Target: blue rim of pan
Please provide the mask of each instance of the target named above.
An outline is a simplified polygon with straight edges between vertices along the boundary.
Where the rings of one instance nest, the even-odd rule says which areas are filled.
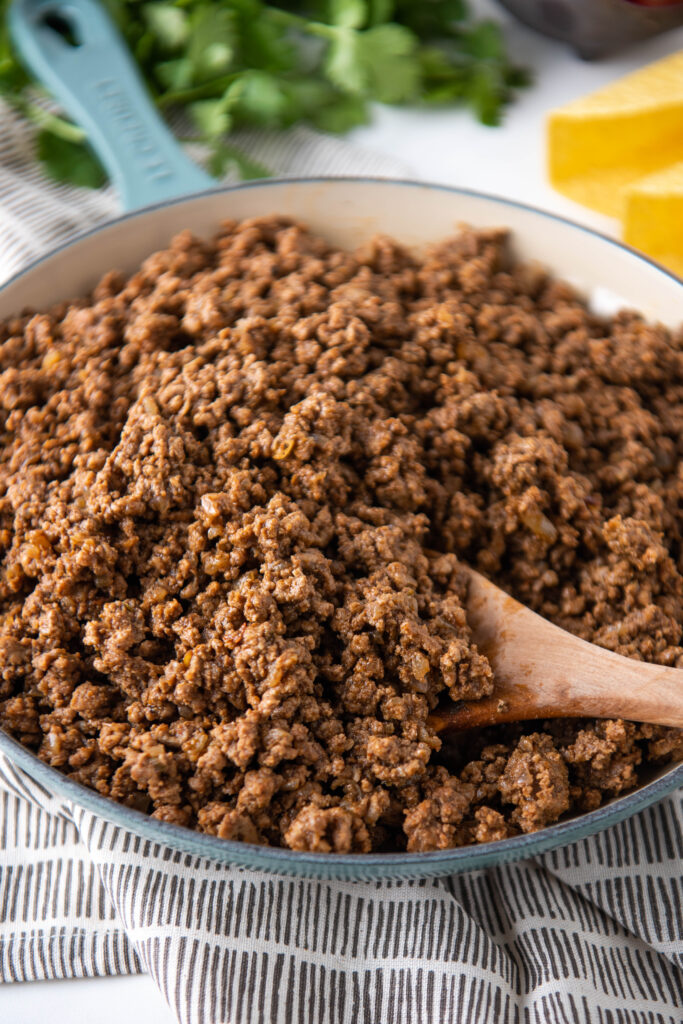
[[[203,858],[276,872],[317,877],[369,876],[384,877],[432,876],[460,869],[479,868],[540,853],[580,839],[636,813],[683,785],[683,763],[673,766],[660,777],[588,813],[560,821],[537,832],[486,844],[420,853],[388,853],[354,854],[313,853],[226,840],[157,819],[104,797],[49,766],[6,733],[0,730],[0,750],[50,796],[56,794],[145,840]],[[570,219],[515,200],[458,187],[399,179],[343,176],[338,177],[275,178],[210,189],[132,211],[96,227],[59,246],[10,278],[0,289],[1,294],[56,255],[109,228],[152,212],[205,197],[277,186],[334,183],[406,187],[455,194],[518,209],[551,220],[601,240],[683,285],[680,277],[632,247]]]

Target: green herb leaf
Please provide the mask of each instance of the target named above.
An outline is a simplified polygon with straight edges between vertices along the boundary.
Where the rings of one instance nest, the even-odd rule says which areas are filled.
[[[397,0],[394,15],[395,20],[404,24],[414,31],[421,39],[438,39],[457,31],[458,24],[467,18],[468,11],[465,0]]]
[[[235,147],[225,143],[219,143],[213,149],[208,165],[209,173],[218,178],[222,178],[232,169],[236,169],[241,179],[248,180],[267,177],[271,174],[264,166],[248,157]]]
[[[200,132],[205,138],[210,139],[221,137],[229,132],[231,125],[231,117],[225,103],[222,99],[216,100],[210,99],[195,102],[189,105],[189,110],[195,124]]]
[[[301,39],[285,31],[278,20],[279,9],[260,5],[258,14],[238,14],[238,23],[240,31],[240,64],[242,68],[264,70],[274,73],[296,70],[300,66],[302,58]],[[314,73],[317,77],[319,71],[315,68]]]
[[[162,87],[173,92],[186,88],[191,84],[193,75],[193,67],[189,58],[185,57],[155,64],[155,76]]]
[[[152,34],[158,42],[162,49],[172,52],[181,48],[187,40],[190,32],[188,17],[186,11],[169,3],[155,3],[144,4],[142,8],[142,14]]]
[[[514,67],[506,66],[504,69],[505,83],[509,90],[527,87],[533,83],[533,74],[527,69],[519,67]]]
[[[312,116],[313,125],[323,131],[334,133],[345,133],[354,127],[369,123],[368,104],[361,97],[346,95],[348,96],[337,96],[318,109]]]
[[[240,81],[242,87],[235,106],[236,117],[241,121],[266,127],[280,127],[288,106],[288,100],[285,92],[275,77],[265,72],[245,72]]]
[[[231,66],[236,44],[235,20],[233,12],[224,6],[217,4],[203,4],[198,6],[191,24],[191,33],[187,53],[187,57],[192,67],[192,79],[197,83],[225,73]]]
[[[367,17],[367,6],[364,0],[330,0],[329,5],[329,13],[328,18],[331,24],[346,28],[357,29],[363,26]]]
[[[37,153],[47,173],[58,182],[88,188],[99,188],[106,182],[106,176],[99,162],[85,143],[71,141],[59,137],[47,129],[42,129],[37,135]]]
[[[501,60],[504,56],[504,48],[502,36],[498,25],[490,21],[484,21],[462,36],[461,43],[464,52],[481,61],[486,60]]]
[[[335,35],[329,47],[325,67],[325,71],[329,79],[342,90],[351,93],[363,94],[367,92],[368,84],[368,77],[364,59],[361,38],[359,34],[350,29],[340,29]]]
[[[418,92],[420,81],[420,66],[417,57],[417,41],[410,31],[399,25],[388,23],[362,32],[346,29],[337,30],[329,48],[326,71],[331,81],[344,91],[389,103],[398,103],[414,98]]]
[[[495,67],[482,65],[473,71],[469,96],[471,105],[480,120],[486,125],[494,126],[500,123],[501,109],[504,93],[499,73]]]
[[[394,14],[395,4],[394,0],[367,0],[368,14],[368,25],[371,27],[390,21],[399,20],[394,18]]]
[[[370,84],[370,94],[372,98],[387,103],[399,103],[415,98],[420,87],[420,68],[417,56],[418,43],[412,32],[403,26],[390,23],[370,29],[362,35],[363,48],[362,52]]]

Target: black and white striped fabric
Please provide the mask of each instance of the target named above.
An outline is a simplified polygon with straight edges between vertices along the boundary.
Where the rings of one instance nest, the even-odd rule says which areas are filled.
[[[598,836],[528,862],[421,883],[349,883],[297,880],[231,868],[151,844],[47,793],[0,756],[0,980],[13,981],[149,972],[181,1024],[683,1024],[683,800],[673,797]],[[26,127],[0,104],[0,282],[31,259],[115,213],[114,194],[77,191],[47,183],[36,170]],[[277,137],[248,133],[240,140],[249,154],[285,174],[318,173],[403,174],[405,169],[386,159],[298,129]]]
[[[671,798],[600,835],[529,861],[426,882],[341,883],[293,879],[237,869],[163,848],[49,796],[5,759],[0,758],[0,968],[3,981],[149,971],[181,1024],[533,1024],[680,1024],[683,1019],[683,797]]]

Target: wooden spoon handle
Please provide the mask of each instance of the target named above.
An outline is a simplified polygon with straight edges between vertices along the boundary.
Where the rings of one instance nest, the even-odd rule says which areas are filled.
[[[435,711],[430,720],[438,732],[447,728],[463,728],[530,719],[561,717],[625,718],[629,720],[683,728],[683,671],[638,661],[615,654],[574,636],[526,608],[474,571],[469,569],[468,620],[479,649],[488,657],[494,670],[495,690],[492,697]]]
[[[595,647],[584,641],[580,641],[581,647],[577,645],[572,651],[573,663],[564,668],[572,677],[572,691],[568,695],[567,705],[571,715],[588,715],[592,717],[623,718],[634,721],[683,728],[683,671],[634,660]]]

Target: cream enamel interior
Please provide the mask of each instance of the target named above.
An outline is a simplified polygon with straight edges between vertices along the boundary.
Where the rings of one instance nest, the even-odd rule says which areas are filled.
[[[517,256],[538,261],[594,299],[600,311],[611,312],[620,305],[635,306],[648,317],[674,326],[683,318],[682,285],[674,277],[625,248],[579,226],[504,200],[426,185],[385,181],[320,179],[311,181],[269,182],[211,192],[124,217],[48,257],[0,290],[0,316],[6,316],[26,307],[39,309],[68,297],[85,294],[107,269],[133,270],[145,256],[165,245],[173,234],[188,227],[200,236],[210,234],[220,220],[282,213],[303,221],[338,245],[353,247],[379,232],[390,234],[407,244],[419,246],[445,237],[463,223],[478,227],[508,227],[512,230]]]

